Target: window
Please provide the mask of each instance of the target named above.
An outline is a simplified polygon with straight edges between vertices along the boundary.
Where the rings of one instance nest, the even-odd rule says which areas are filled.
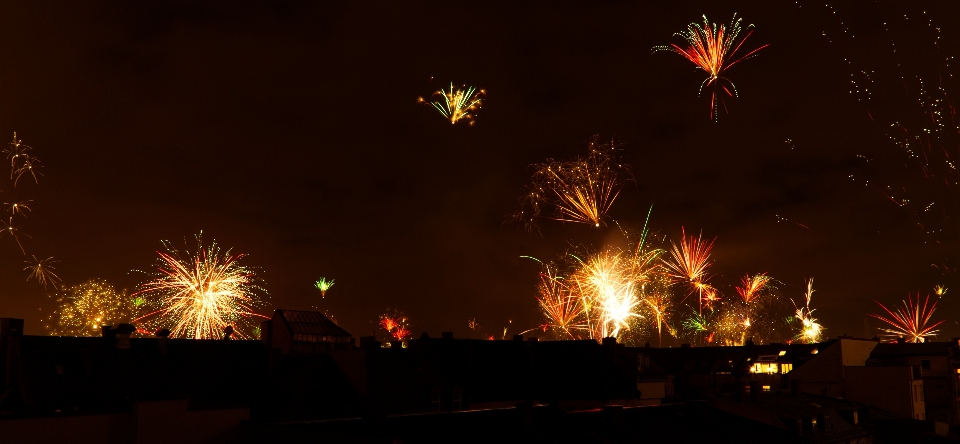
[[[770,392],[771,390],[771,386],[769,385],[765,385],[761,387],[764,392]]]
[[[931,368],[931,361],[929,360],[921,360],[921,368],[924,370],[930,370]]]
[[[440,405],[441,401],[442,391],[438,386],[434,386],[431,392],[431,411],[437,412],[440,411]]]
[[[770,373],[768,374],[778,373],[778,364],[775,362],[756,362],[751,368],[751,373]]]
[[[454,386],[452,393],[452,411],[458,411],[462,409],[462,389],[458,386]]]
[[[785,374],[791,372],[793,367],[792,363],[784,363],[782,364],[781,365],[781,373]]]

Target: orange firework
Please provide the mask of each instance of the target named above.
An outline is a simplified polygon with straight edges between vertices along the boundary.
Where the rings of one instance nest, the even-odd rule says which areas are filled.
[[[885,322],[893,328],[878,328],[888,337],[892,339],[903,338],[906,342],[917,343],[926,342],[927,338],[934,335],[938,332],[935,328],[944,322],[944,319],[931,325],[926,325],[929,323],[938,301],[934,301],[932,305],[929,304],[930,300],[929,294],[926,298],[923,305],[920,305],[919,292],[915,302],[909,295],[902,307],[897,307],[895,311],[888,308],[878,301],[874,300],[891,318],[876,314],[868,315]]]
[[[553,270],[547,265],[544,272],[540,274],[539,294],[537,300],[543,312],[547,318],[547,323],[542,327],[555,329],[564,333],[572,339],[577,339],[573,331],[587,331],[587,325],[581,320],[584,310],[580,300]]]
[[[744,302],[750,304],[765,286],[770,282],[771,278],[764,273],[761,273],[752,277],[748,274],[743,278],[741,278],[742,286],[735,287],[737,290]]]
[[[537,165],[527,192],[520,200],[522,209],[512,217],[531,231],[537,227],[537,220],[541,215],[541,206],[553,207],[554,213],[550,218],[560,221],[589,224],[598,227],[602,224],[607,213],[618,196],[624,181],[622,174],[627,171],[618,158],[616,146],[613,141],[601,144],[599,136],[594,136],[589,143],[588,157],[568,161],[558,161],[550,159],[545,163]]]
[[[673,244],[671,251],[671,260],[665,260],[664,262],[672,278],[690,285],[691,289],[690,294],[696,292],[698,295],[701,314],[704,303],[710,304],[718,299],[716,291],[708,282],[709,276],[705,273],[711,264],[709,258],[715,239],[706,243],[702,238],[702,234],[695,237],[685,235],[685,230],[682,226],[682,234],[680,246]]]
[[[711,119],[715,119],[717,115],[717,103],[720,99],[719,92],[721,90],[732,97],[737,95],[736,87],[731,81],[723,76],[724,72],[738,63],[754,55],[760,50],[770,45],[764,45],[749,52],[741,57],[734,59],[735,55],[753,31],[753,25],[749,25],[745,28],[747,31],[743,38],[738,40],[741,30],[741,19],[737,19],[735,13],[729,27],[710,23],[704,14],[704,21],[702,26],[696,22],[689,24],[686,31],[675,34],[684,38],[687,43],[686,48],[676,44],[654,47],[653,51],[669,51],[677,53],[708,73],[708,77],[702,83],[700,89],[701,95],[704,88],[711,88],[711,100],[710,115]]]
[[[402,312],[395,310],[388,310],[385,314],[381,315],[379,325],[390,335],[396,340],[401,341],[408,338],[410,335],[410,331],[408,323],[408,319]]]

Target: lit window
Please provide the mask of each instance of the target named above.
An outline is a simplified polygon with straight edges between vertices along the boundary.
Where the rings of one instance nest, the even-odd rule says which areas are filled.
[[[753,365],[750,370],[753,373],[764,373],[773,374],[778,372],[778,364],[774,362],[772,363],[762,363],[758,362]]]
[[[787,352],[786,350],[783,350],[779,352],[779,356],[785,356]]]
[[[767,385],[763,385],[762,388],[764,392],[768,392],[771,391],[771,386]]]
[[[781,365],[781,373],[785,374],[791,372],[793,367],[792,363],[784,363],[782,364]]]

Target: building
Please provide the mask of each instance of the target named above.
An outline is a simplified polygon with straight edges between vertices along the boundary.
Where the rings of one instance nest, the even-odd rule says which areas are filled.
[[[261,323],[261,338],[270,349],[278,349],[284,354],[313,354],[318,352],[352,347],[354,340],[348,332],[319,312],[277,309],[274,313],[272,319]]]

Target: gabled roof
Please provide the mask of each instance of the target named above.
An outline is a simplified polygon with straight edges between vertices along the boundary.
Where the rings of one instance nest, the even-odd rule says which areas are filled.
[[[301,334],[325,336],[351,336],[351,334],[336,324],[319,312],[277,309],[276,313],[284,322],[291,334]]]

